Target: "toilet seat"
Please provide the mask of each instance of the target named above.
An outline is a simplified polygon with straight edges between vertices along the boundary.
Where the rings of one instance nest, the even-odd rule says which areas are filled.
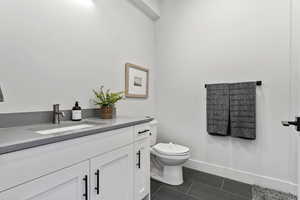
[[[151,150],[151,154],[158,157],[167,159],[171,159],[175,161],[176,160],[188,159],[190,156],[190,154],[189,153],[178,155],[169,155],[163,154],[158,152],[152,148]]]
[[[184,156],[188,154],[190,150],[187,147],[171,143],[158,143],[160,144],[156,144],[153,148],[157,153],[168,156]]]

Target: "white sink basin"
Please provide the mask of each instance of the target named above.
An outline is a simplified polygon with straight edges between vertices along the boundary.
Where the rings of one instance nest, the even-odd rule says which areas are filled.
[[[79,124],[81,125],[77,125],[64,127],[51,129],[43,130],[36,131],[36,133],[38,133],[44,135],[59,133],[71,131],[84,129],[93,127],[96,125],[90,124]]]

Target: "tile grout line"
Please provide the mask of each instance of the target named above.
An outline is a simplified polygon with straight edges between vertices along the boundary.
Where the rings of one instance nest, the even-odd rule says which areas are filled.
[[[231,192],[223,189],[225,183],[225,179],[224,178],[222,184],[221,188],[216,187],[206,183],[202,182],[199,182],[202,184],[208,187],[216,189],[228,194],[230,194],[234,196],[242,198],[242,200],[248,200],[248,197],[247,197],[243,195]],[[197,196],[190,194],[186,194],[189,196],[195,197]]]
[[[199,198],[201,197],[191,194],[187,194],[188,197],[192,197],[194,199],[201,200]]]
[[[220,190],[229,194],[240,197],[245,199],[249,198],[245,196],[237,193],[232,192],[225,190],[224,191],[225,179],[224,177],[221,185]]]
[[[239,197],[246,200],[247,199],[249,198],[243,195],[232,192],[222,189],[219,190],[228,194],[230,194],[234,196]]]
[[[214,185],[209,184],[202,181],[194,181],[192,182],[196,182],[204,185],[215,189],[221,190],[220,187],[219,185],[219,187]]]
[[[164,187],[173,191],[176,192],[180,193],[185,195],[186,193],[186,191],[181,191],[177,189],[172,187],[173,186],[167,185],[162,185],[162,187]]]
[[[223,190],[224,184],[225,184],[225,180],[224,177],[220,187],[220,190]]]
[[[214,188],[223,192],[234,196],[237,197],[241,198],[241,200],[252,200],[247,198],[247,197],[234,193],[219,189],[218,189],[214,187],[211,188]],[[185,195],[198,199],[201,198],[199,196],[188,193]],[[205,186],[210,186],[208,185],[207,185]]]
[[[186,192],[186,194],[190,194],[188,193],[190,192],[193,185],[193,181],[190,186]]]
[[[164,186],[162,185],[161,184],[155,192],[152,193],[154,194],[151,194],[151,200],[156,194],[157,192],[158,194],[159,190]]]
[[[241,200],[251,200],[251,198],[252,194],[249,198],[248,195],[244,195],[237,193],[225,190],[225,184],[226,178],[222,177],[221,177],[222,179],[218,181],[220,185],[215,185],[207,184],[209,183],[202,180],[200,180],[199,183],[218,190],[224,192],[224,194],[232,195],[239,198]],[[181,193],[187,196],[197,199],[202,198],[196,195],[192,194],[191,193],[192,189],[198,181],[192,180],[194,179],[190,176],[188,176],[188,179],[191,180],[191,183],[185,192],[179,190],[175,188],[170,187],[169,189],[175,192]],[[155,197],[159,194],[157,193],[162,190],[162,189],[166,185],[162,184],[163,185],[159,186],[157,190],[153,193],[152,197],[156,198]]]
[[[201,183],[202,184],[207,186],[211,188],[215,188],[215,189],[223,192],[240,198],[240,200],[252,200],[247,197],[242,195],[227,191],[213,186],[207,184]],[[175,192],[182,193],[184,195],[197,199],[201,198],[200,197],[196,195],[190,194],[191,189],[194,183],[194,181],[193,181],[186,192],[186,193],[181,192],[175,189],[170,187],[169,189]],[[162,184],[152,195],[151,193],[151,199],[156,197],[157,193],[166,185]],[[224,184],[223,182],[223,186],[224,188]]]

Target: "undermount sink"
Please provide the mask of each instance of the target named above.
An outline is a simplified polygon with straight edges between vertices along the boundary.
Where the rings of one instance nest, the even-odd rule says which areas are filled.
[[[36,133],[38,133],[44,135],[59,133],[61,133],[65,132],[78,130],[90,128],[96,126],[93,124],[79,124],[81,125],[76,125],[64,127],[58,128],[49,129],[36,131]]]

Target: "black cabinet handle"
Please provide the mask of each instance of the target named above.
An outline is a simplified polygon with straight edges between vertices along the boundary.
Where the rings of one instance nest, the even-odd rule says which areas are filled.
[[[95,189],[97,194],[99,195],[100,191],[99,180],[100,170],[98,169],[95,174],[96,176],[96,185]]]
[[[296,117],[295,120],[296,121],[282,121],[282,125],[284,126],[288,126],[286,127],[291,126],[295,126],[297,131],[300,132],[300,117]]]
[[[85,198],[85,200],[88,200],[88,177],[86,174],[84,178],[83,179],[83,180],[85,183],[85,193],[83,195]]]
[[[137,154],[138,158],[138,161],[137,166],[140,170],[141,166],[141,151],[139,150]]]
[[[149,129],[145,129],[147,130],[139,131],[138,134],[142,134],[150,131]]]

